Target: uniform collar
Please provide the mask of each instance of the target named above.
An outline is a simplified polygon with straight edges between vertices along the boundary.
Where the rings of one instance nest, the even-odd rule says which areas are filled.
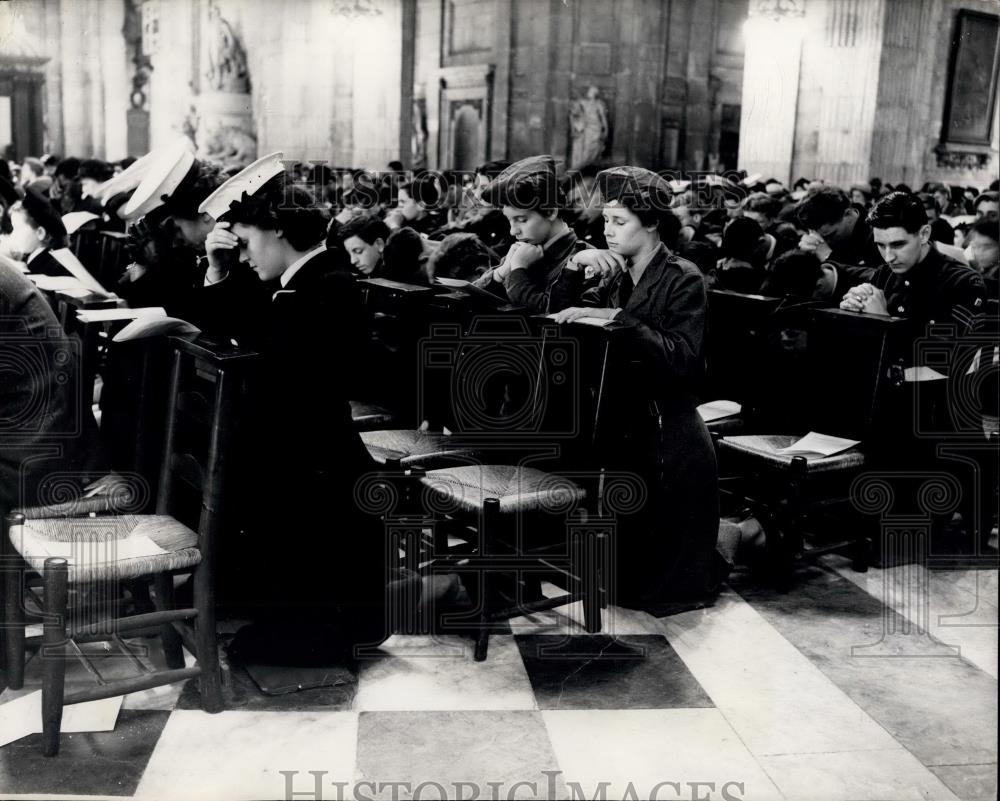
[[[280,285],[284,290],[288,284],[297,272],[312,258],[327,249],[326,243],[323,243],[303,255],[289,266],[282,274],[279,278]]]
[[[42,246],[35,249],[32,253],[27,256],[25,264],[30,264],[34,259],[47,250],[46,246]]]
[[[652,261],[666,247],[661,242],[645,256],[637,261],[628,266],[627,271],[631,278],[634,286],[638,286],[641,279],[647,268]]]

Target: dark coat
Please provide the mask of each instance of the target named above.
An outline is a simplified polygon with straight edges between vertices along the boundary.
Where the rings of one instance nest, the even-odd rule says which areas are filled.
[[[47,248],[30,260],[27,266],[29,273],[38,275],[55,276],[70,276],[71,274],[51,253],[49,249]]]
[[[0,511],[57,500],[57,493],[71,483],[87,482],[83,475],[97,467],[96,426],[91,409],[93,387],[81,386],[78,349],[64,334],[48,303],[31,281],[12,269],[0,264],[0,364],[6,365],[0,385]],[[48,488],[54,495],[46,495],[46,476],[60,474],[60,480]]]
[[[719,524],[718,468],[710,437],[696,409],[696,390],[704,374],[704,339],[707,299],[702,275],[696,266],[675,256],[662,245],[650,261],[622,311],[614,319],[630,331],[628,371],[622,386],[615,387],[611,419],[619,421],[618,436],[609,436],[603,461],[620,469],[634,471],[646,478],[649,494],[643,513],[630,525],[623,526],[619,549],[619,603],[648,606],[667,599],[700,596],[715,590],[721,578],[715,546]],[[563,270],[550,295],[550,312],[575,305],[617,308],[623,272],[586,288],[582,271]]]
[[[856,266],[877,267],[885,263],[874,241],[871,229],[864,220],[863,215],[858,218],[850,235],[845,241],[832,248],[828,261]]]
[[[257,572],[259,583],[253,589],[253,598],[269,605],[260,612],[278,614],[291,603],[297,614],[338,619],[356,633],[350,639],[380,638],[385,581],[383,531],[379,521],[360,512],[354,493],[357,479],[375,468],[352,422],[348,389],[356,349],[366,336],[360,291],[350,272],[327,251],[314,256],[274,295],[267,315],[265,335],[259,344],[260,368],[251,396],[250,429],[246,438],[244,499],[259,498],[261,503],[247,502],[245,526],[252,540],[268,550]]]
[[[565,232],[543,248],[543,254],[540,259],[526,268],[512,271],[504,283],[494,280],[494,271],[490,270],[474,283],[479,288],[484,289],[527,309],[534,313],[544,313],[549,307],[549,295],[553,286],[559,278],[563,267],[576,252],[584,248],[570,227]]]
[[[926,257],[903,275],[897,275],[885,263],[875,271],[870,283],[884,292],[889,314],[914,320],[923,325],[931,322],[956,324],[959,336],[975,329],[977,319],[983,314],[986,295],[986,289],[982,276],[970,267],[943,254],[932,245]]]

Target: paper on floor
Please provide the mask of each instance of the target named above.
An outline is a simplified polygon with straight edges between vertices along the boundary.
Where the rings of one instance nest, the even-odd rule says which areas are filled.
[[[42,717],[41,698],[42,694],[39,690],[6,702],[0,705],[0,747],[31,734],[42,732]],[[115,696],[111,698],[71,705],[64,707],[60,730],[65,733],[113,731],[123,700],[123,696]]]
[[[860,444],[860,441],[850,440],[814,432],[810,432],[805,436],[790,446],[776,451],[779,455],[814,455],[818,457],[828,457]]]

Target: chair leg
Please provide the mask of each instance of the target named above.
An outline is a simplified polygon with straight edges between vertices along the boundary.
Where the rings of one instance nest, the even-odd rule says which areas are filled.
[[[194,606],[197,612],[195,623],[195,643],[198,651],[197,658],[201,671],[199,678],[199,685],[203,711],[214,713],[222,711],[224,706],[216,629],[216,616],[214,590],[214,577],[211,570],[211,563],[202,562],[195,570],[193,578]]]
[[[591,634],[600,632],[602,628],[601,608],[604,596],[601,585],[601,548],[603,544],[601,536],[588,533],[582,536],[579,545],[579,552],[578,575],[582,585],[583,597],[584,626],[586,631]]]
[[[169,669],[179,669],[185,667],[181,636],[171,623],[161,626],[160,633],[166,664]],[[160,573],[154,577],[157,604],[161,609],[168,610],[175,608],[173,579],[172,575]]]
[[[6,684],[12,689],[17,690],[23,688],[23,681],[25,658],[25,617],[23,592],[24,570],[21,564],[15,564],[15,558],[12,554],[3,560],[5,652]]]
[[[868,537],[862,537],[855,541],[852,564],[852,569],[856,572],[864,573],[868,571],[870,560],[870,555],[872,548],[872,540]]]
[[[45,563],[43,574],[44,588],[44,608],[43,641],[41,654],[43,675],[42,700],[43,748],[44,756],[54,756],[58,754],[64,694],[65,674],[65,652],[67,641],[66,628],[68,596],[68,571],[67,560],[60,558],[48,558]]]
[[[484,503],[480,541],[481,545],[480,560],[483,566],[479,578],[479,622],[474,657],[476,662],[486,661],[492,622],[491,620],[493,587],[490,575],[491,569],[488,561],[493,549],[494,528],[499,516],[499,500],[495,498],[487,498]]]

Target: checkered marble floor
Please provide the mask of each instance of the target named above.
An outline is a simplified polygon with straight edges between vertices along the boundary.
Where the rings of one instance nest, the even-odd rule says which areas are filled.
[[[833,557],[822,565],[804,570],[792,590],[780,594],[736,575],[714,606],[659,619],[614,607],[608,610],[604,635],[584,635],[575,606],[511,621],[510,633],[493,636],[487,662],[475,663],[467,639],[396,636],[360,665],[356,681],[344,686],[265,697],[237,667],[229,673],[227,710],[212,716],[199,711],[194,686],[163,688],[127,696],[113,732],[62,735],[61,754],[46,760],[37,734],[0,748],[0,796],[44,798],[240,799],[545,798],[773,799],[787,801],[996,799],[997,790],[997,572],[968,570],[938,573],[900,568],[857,574]],[[899,589],[913,581],[915,573],[927,590],[928,605],[909,602]],[[38,685],[37,669],[29,663],[27,690]],[[81,669],[70,667],[70,683],[88,681]],[[147,641],[153,663],[160,658],[153,641]]]

